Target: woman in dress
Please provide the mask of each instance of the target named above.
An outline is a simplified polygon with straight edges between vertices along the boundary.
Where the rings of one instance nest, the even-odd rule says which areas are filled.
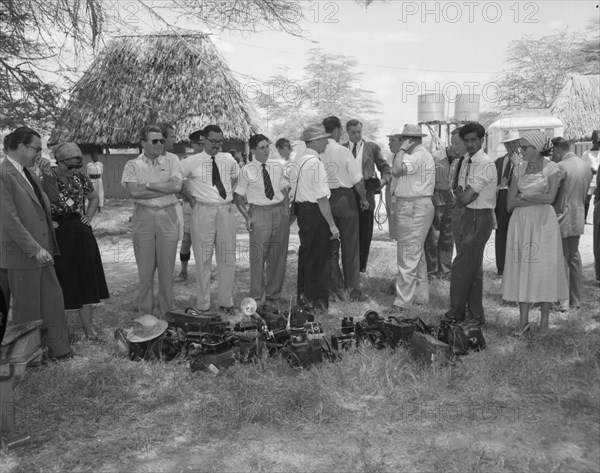
[[[51,205],[53,222],[57,225],[56,234],[60,255],[55,257],[55,270],[63,291],[65,310],[78,310],[85,337],[90,340],[99,340],[92,322],[92,305],[109,297],[99,249],[91,228],[91,221],[98,208],[99,199],[90,179],[78,170],[82,167],[82,152],[75,143],[61,143],[53,151],[58,164],[54,171],[57,178],[59,197],[58,202]],[[89,203],[86,211],[85,198]]]
[[[552,205],[558,190],[560,179],[558,165],[543,156],[550,149],[547,138],[543,132],[536,130],[524,133],[520,140],[520,146],[523,152],[523,161],[515,168],[514,177],[511,183],[507,201],[509,210],[513,211],[508,230],[505,266],[502,282],[502,299],[519,302],[520,318],[519,330],[514,335],[522,335],[530,330],[529,319],[529,311],[532,304],[539,303],[541,307],[540,331],[548,330],[550,309],[553,302],[568,299],[568,287],[563,256],[561,235],[557,217]]]

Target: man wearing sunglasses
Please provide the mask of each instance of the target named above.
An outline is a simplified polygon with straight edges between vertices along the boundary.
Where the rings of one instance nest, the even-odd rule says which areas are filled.
[[[154,273],[158,270],[160,316],[174,308],[172,282],[178,243],[180,225],[177,210],[178,203],[177,194],[181,191],[182,183],[181,163],[176,155],[163,153],[165,140],[160,128],[156,126],[147,126],[142,129],[140,136],[143,153],[135,159],[128,161],[125,166],[121,182],[128,190],[135,204],[132,220],[132,236],[140,283],[138,298],[139,302],[138,309],[140,315],[153,313],[153,286]]]

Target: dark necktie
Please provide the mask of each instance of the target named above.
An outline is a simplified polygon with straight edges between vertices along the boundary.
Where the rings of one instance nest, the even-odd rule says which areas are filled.
[[[42,194],[39,188],[35,182],[32,176],[27,168],[23,167],[24,173],[27,179],[31,185],[39,202],[42,207],[44,206],[44,200],[42,196]]]
[[[222,183],[219,170],[215,160],[215,156],[211,156],[212,162],[212,186],[216,186],[220,196],[225,200],[227,195],[223,184]]]
[[[357,143],[354,143],[354,144],[353,148],[352,153],[355,159],[357,155]]]
[[[509,157],[508,160],[503,173],[501,183],[504,181],[505,183],[506,181],[506,186],[510,186],[510,182],[512,177],[513,167]]]
[[[462,166],[464,160],[464,156],[460,156],[459,160],[458,161],[455,173],[453,184],[452,187],[455,191],[458,187],[459,178]]]
[[[266,197],[270,200],[272,200],[274,196],[274,192],[270,177],[268,172],[266,168],[266,164],[262,163],[262,171],[264,184],[265,192]]]

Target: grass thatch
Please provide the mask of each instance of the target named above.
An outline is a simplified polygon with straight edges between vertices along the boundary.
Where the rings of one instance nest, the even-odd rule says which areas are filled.
[[[142,37],[122,37],[113,39],[99,55],[74,88],[71,98],[50,139],[50,143],[63,141],[119,147],[135,146],[139,142],[138,133],[143,126],[162,120],[175,124],[178,138],[184,141],[190,133],[209,124],[218,124],[223,130],[226,138],[245,140],[259,128],[252,108],[247,102],[240,85],[233,77],[225,61],[209,38],[204,35],[191,36],[153,35]]]
[[[592,131],[600,128],[600,75],[581,75],[573,74],[567,81],[552,104],[551,109],[552,115],[556,116],[564,122],[564,137],[568,139],[578,140],[589,139]]]

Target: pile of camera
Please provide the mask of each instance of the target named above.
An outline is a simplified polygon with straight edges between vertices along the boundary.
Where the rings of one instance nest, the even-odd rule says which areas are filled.
[[[184,311],[172,311],[165,314],[164,330],[159,337],[136,343],[132,336],[119,337],[115,334],[118,342],[122,339],[131,360],[156,360],[169,361],[179,356],[188,359],[191,371],[207,370],[216,374],[221,370],[236,363],[252,362],[271,356],[279,356],[295,367],[307,367],[325,360],[335,361],[341,358],[340,352],[364,344],[378,349],[403,347],[407,349],[415,360],[429,364],[437,360],[445,364],[458,355],[466,354],[469,350],[481,350],[486,346],[480,326],[445,319],[439,328],[431,327],[418,318],[400,318],[391,316],[385,319],[374,311],[368,311],[360,321],[355,322],[353,317],[344,317],[341,322],[341,333],[334,334],[327,338],[310,307],[297,306],[282,314],[276,306],[265,304],[259,308],[253,299],[248,298],[242,301],[242,311],[247,318],[232,327],[218,315],[211,315],[189,308]]]

